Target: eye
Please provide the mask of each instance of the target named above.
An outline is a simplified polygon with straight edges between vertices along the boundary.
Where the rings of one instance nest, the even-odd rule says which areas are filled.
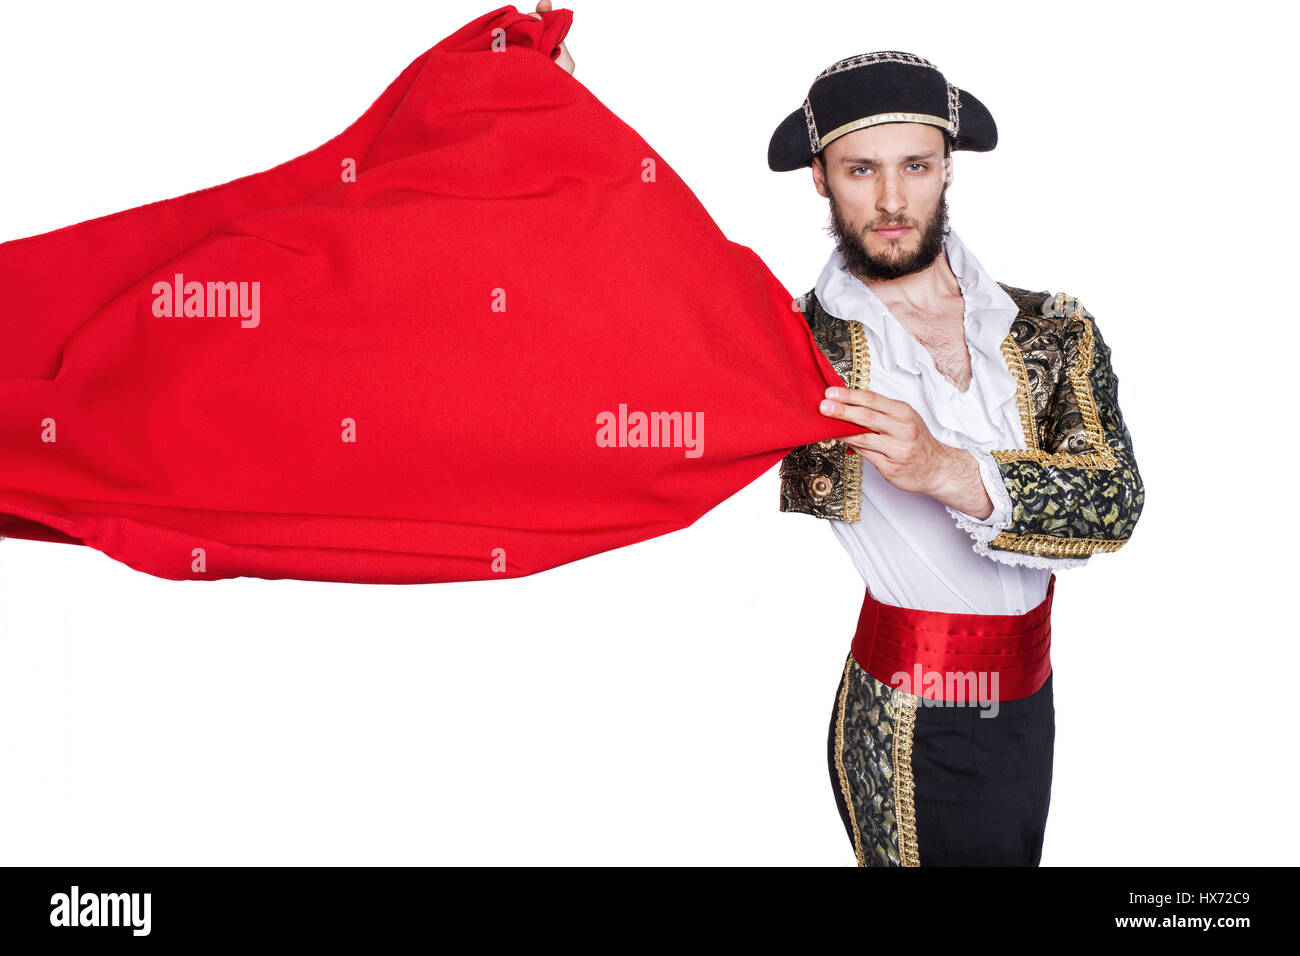
[[[909,168],[914,167],[919,167],[922,171],[928,167],[923,163],[918,162],[909,164]]]
[[[856,174],[858,170],[870,169],[869,167],[863,166],[854,167],[850,170],[851,174]]]

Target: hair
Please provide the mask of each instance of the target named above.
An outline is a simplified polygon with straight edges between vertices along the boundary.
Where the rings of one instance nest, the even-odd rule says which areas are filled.
[[[945,131],[943,135],[944,145],[944,158],[946,159],[951,156],[953,139],[950,133]],[[826,172],[826,162],[824,156],[824,150],[820,150],[813,157],[813,162],[819,162],[822,167],[823,174]]]

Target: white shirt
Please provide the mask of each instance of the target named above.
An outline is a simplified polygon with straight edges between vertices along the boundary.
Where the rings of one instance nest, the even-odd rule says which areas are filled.
[[[972,380],[964,393],[938,372],[928,351],[900,324],[868,286],[848,271],[841,253],[833,250],[814,288],[823,309],[837,318],[862,322],[869,347],[869,389],[913,406],[938,441],[971,451],[979,462],[981,477],[995,510],[983,521],[944,504],[929,495],[901,491],[888,483],[868,460],[862,460],[860,521],[851,523],[830,518],[831,528],[848,552],[875,599],[901,607],[956,613],[1021,614],[1042,602],[1053,570],[1083,565],[1088,558],[1049,558],[990,550],[987,543],[1010,522],[1011,501],[990,450],[1027,448],[1016,400],[1016,384],[1000,349],[1018,310],[1013,300],[987,273],[950,228],[943,250],[963,294],[965,335],[971,358]]]

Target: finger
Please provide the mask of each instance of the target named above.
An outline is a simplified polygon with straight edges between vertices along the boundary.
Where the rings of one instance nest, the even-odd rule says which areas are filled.
[[[874,409],[892,418],[897,418],[905,415],[912,407],[905,402],[888,397],[876,391],[868,389],[851,389],[844,387],[832,387],[827,389],[827,395],[847,403],[858,404]]]
[[[871,429],[876,432],[902,437],[906,423],[893,418],[871,404],[849,403],[828,398],[819,406],[824,414],[851,422]],[[863,395],[862,390],[855,390],[856,394]]]
[[[860,406],[870,410],[864,424],[875,431],[890,435],[904,442],[914,441],[926,428],[924,421],[912,406],[905,401],[889,398],[877,392],[865,389],[853,390],[831,388],[826,391],[854,395]]]
[[[892,463],[897,464],[901,459],[905,450],[905,446],[890,436],[872,432],[871,434],[844,439],[845,443],[865,456],[873,454]]]
[[[825,389],[825,396],[847,404],[861,405],[865,407],[873,407],[872,399],[875,393],[865,389],[855,389],[839,386],[832,386]]]
[[[866,407],[883,407],[882,397],[879,393],[866,389],[855,389],[842,386],[830,386],[825,391],[825,396],[849,404],[862,405]]]
[[[826,399],[819,404],[819,411],[824,415],[846,421],[864,427],[870,427],[865,420],[870,411],[858,405],[846,405],[837,401]]]
[[[859,407],[872,410],[883,416],[892,417],[890,407],[885,403],[894,401],[885,398],[878,393],[867,389],[854,389],[832,386],[825,390],[824,396],[845,405]]]
[[[882,472],[890,469],[895,463],[885,455],[878,451],[871,449],[861,449],[857,452],[862,458],[875,467],[878,471]]]

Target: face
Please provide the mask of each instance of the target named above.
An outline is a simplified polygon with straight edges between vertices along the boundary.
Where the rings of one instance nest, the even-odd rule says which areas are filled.
[[[944,177],[944,133],[936,127],[920,123],[898,122],[867,127],[836,139],[823,152],[825,174],[815,161],[812,174],[819,193],[830,201],[831,233],[851,272],[863,279],[894,279],[926,269],[939,256],[949,224]]]

